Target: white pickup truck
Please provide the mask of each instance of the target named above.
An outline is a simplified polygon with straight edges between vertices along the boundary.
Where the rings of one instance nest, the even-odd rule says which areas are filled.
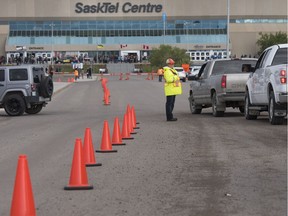
[[[255,67],[248,80],[246,85],[245,108],[245,116],[247,120],[255,120],[259,116],[261,111],[268,111],[269,115],[269,120],[271,124],[276,125],[283,124],[284,119],[287,115],[287,60],[288,44],[280,44],[269,47],[263,51],[257,62]]]
[[[241,113],[245,112],[244,111],[245,87],[248,78],[250,69],[255,66],[257,59],[247,58],[241,59],[218,59],[209,61],[203,64],[197,76],[191,78],[192,81],[190,85],[189,99],[190,109],[192,114],[200,114],[204,108],[212,107],[212,112],[214,117],[219,117],[223,116],[227,106],[228,107],[239,108]]]

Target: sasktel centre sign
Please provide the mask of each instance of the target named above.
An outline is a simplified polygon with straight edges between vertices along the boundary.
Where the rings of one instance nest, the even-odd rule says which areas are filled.
[[[161,13],[163,8],[164,7],[160,4],[153,4],[149,3],[143,4],[138,4],[140,5],[129,3],[131,2],[126,2],[122,5],[118,2],[114,4],[110,2],[105,2],[99,3],[92,5],[86,5],[78,1],[75,5],[75,12],[79,14],[84,13],[96,13],[100,14],[101,13],[105,14],[110,13],[118,13],[119,11],[125,13]]]

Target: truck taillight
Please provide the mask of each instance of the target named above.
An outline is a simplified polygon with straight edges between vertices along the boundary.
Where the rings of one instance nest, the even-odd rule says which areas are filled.
[[[31,84],[31,89],[32,91],[36,91],[36,84]]]
[[[222,88],[226,88],[226,75],[223,75],[221,81],[221,86]]]
[[[285,77],[281,77],[280,80],[281,84],[286,84],[287,80]]]
[[[282,84],[286,84],[287,82],[286,74],[286,70],[281,70],[280,73],[280,83]]]

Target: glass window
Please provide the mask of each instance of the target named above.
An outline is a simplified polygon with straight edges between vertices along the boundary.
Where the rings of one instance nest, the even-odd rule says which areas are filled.
[[[240,60],[224,61],[220,60],[222,61],[216,61],[214,64],[213,70],[212,73],[214,75],[226,73],[230,74],[234,73],[238,73],[242,71],[242,65],[245,64],[249,64],[254,67],[256,63],[256,60]]]
[[[276,53],[272,62],[272,65],[286,64],[288,63],[287,56],[288,49],[286,48],[282,48],[278,49]]]
[[[203,66],[204,68],[201,74],[199,75],[203,78],[207,78],[208,77],[209,69],[211,66],[211,62],[206,63],[208,64],[202,65],[201,70]],[[198,56],[197,60],[200,60]]]
[[[0,82],[6,81],[5,80],[5,70],[0,70]]]
[[[260,69],[261,68],[264,66],[265,59],[267,59],[267,56],[268,58],[270,51],[271,53],[271,49],[267,49],[269,50],[266,50],[265,54],[264,52],[261,58],[258,59],[262,59],[258,61],[260,62],[257,63],[257,67],[258,65]]]
[[[27,69],[10,69],[9,72],[9,80],[12,81],[17,81],[28,80],[28,73]]]
[[[32,37],[30,39],[30,44],[35,44],[35,39],[36,38]]]

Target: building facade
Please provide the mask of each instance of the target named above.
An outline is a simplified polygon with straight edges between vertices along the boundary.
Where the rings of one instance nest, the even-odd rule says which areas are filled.
[[[113,55],[120,59],[129,54],[135,54],[140,61],[149,57],[149,52],[162,44],[166,44],[186,49],[192,61],[203,61],[212,56],[225,57],[228,45],[229,55],[239,57],[244,55],[253,57],[257,55],[258,49],[256,43],[259,37],[259,32],[268,33],[287,32],[287,0],[244,0],[240,1],[232,0],[222,0],[218,1],[208,0],[203,1],[191,0],[151,0],[147,1],[131,0],[114,0],[106,1],[84,0],[18,0],[12,1],[2,0],[0,10],[0,55],[11,56],[20,54],[25,56],[34,55],[61,57],[76,55],[80,55],[98,60],[100,57]],[[229,23],[227,18],[228,10],[227,11],[229,1]]]

